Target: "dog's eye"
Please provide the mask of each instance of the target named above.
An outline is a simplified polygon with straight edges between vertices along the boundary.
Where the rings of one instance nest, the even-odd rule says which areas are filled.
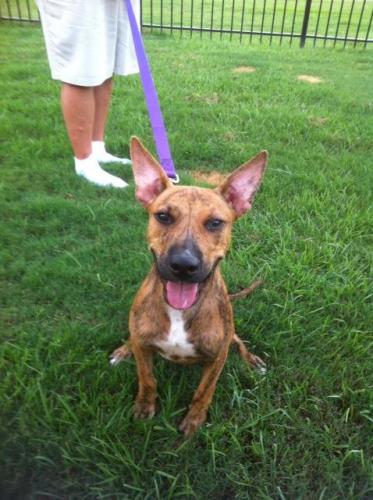
[[[172,216],[169,213],[165,212],[157,212],[159,213],[155,213],[154,217],[155,215],[156,220],[162,224],[167,225],[171,224],[174,220]]]
[[[225,222],[219,219],[215,218],[214,219],[208,220],[205,224],[206,229],[209,231],[215,231],[219,229],[221,229]]]

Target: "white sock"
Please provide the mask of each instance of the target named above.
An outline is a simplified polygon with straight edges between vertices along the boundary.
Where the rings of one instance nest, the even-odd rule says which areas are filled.
[[[129,185],[124,181],[118,177],[111,175],[101,168],[93,154],[91,154],[88,158],[80,159],[74,158],[75,162],[75,170],[77,174],[85,178],[95,184],[100,186],[113,187],[123,188]]]
[[[92,141],[92,153],[98,162],[106,163],[113,162],[119,163],[127,165],[131,164],[130,160],[126,158],[120,158],[113,155],[107,152],[106,150],[104,141]]]

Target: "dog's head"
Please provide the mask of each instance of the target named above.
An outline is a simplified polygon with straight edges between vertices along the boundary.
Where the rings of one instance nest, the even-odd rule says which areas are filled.
[[[267,162],[267,152],[263,151],[235,171],[216,189],[173,185],[162,168],[135,136],[131,140],[131,156],[136,187],[136,198],[149,212],[148,241],[155,260],[156,269],[164,285],[165,298],[169,305],[177,309],[187,309],[196,303],[203,283],[212,275],[218,263],[224,256],[229,246],[233,221],[250,209],[256,192],[259,187]]]

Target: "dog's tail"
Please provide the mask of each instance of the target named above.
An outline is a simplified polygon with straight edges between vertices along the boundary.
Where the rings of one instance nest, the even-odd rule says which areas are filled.
[[[229,295],[230,300],[234,300],[247,297],[249,295],[257,288],[263,284],[263,280],[256,280],[248,287],[243,289],[238,292],[230,294]]]

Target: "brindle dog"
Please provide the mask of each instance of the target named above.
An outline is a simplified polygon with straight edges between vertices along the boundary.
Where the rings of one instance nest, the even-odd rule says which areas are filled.
[[[153,373],[153,354],[158,353],[167,359],[179,363],[203,363],[202,377],[187,414],[180,426],[181,431],[187,436],[193,434],[204,421],[231,344],[237,344],[240,354],[251,366],[264,369],[265,365],[261,359],[248,351],[240,338],[235,334],[231,302],[218,265],[229,247],[233,222],[251,208],[254,196],[261,182],[267,162],[267,152],[263,151],[235,171],[216,189],[196,187],[174,186],[156,161],[137,138],[133,137],[131,141],[131,155],[136,188],[136,197],[149,212],[148,241],[155,263],[136,296],[131,309],[129,323],[130,341],[113,352],[110,362],[114,365],[132,353],[136,358],[139,385],[135,405],[135,417],[148,418],[154,415],[157,395],[155,379]]]

